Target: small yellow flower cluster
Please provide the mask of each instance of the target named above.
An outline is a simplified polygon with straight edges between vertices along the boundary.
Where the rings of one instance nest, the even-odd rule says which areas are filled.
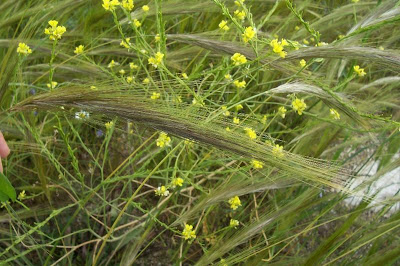
[[[236,10],[234,13],[235,16],[240,20],[244,20],[244,19],[246,15],[245,11]]]
[[[182,178],[178,177],[179,178],[173,178],[171,182],[171,184],[172,188],[178,187],[182,187],[183,185],[184,180]]]
[[[156,145],[161,148],[165,147],[166,146],[170,146],[171,140],[171,139],[168,135],[168,134],[164,132],[160,132],[158,139],[156,141]]]
[[[193,231],[193,226],[188,224],[185,224],[185,227],[183,231],[182,230],[182,234],[185,240],[194,239],[196,238],[196,235],[194,229]]]
[[[237,66],[242,65],[240,64],[245,64],[247,61],[246,57],[243,55],[239,53],[235,53],[231,58],[231,61],[232,59],[234,65]]]
[[[246,81],[242,80],[244,81],[235,80],[233,83],[235,87],[239,89],[247,87],[246,86]]]
[[[117,0],[103,0],[103,5],[102,3],[103,8],[107,11],[114,11],[116,6],[119,6],[120,4],[121,3]]]
[[[258,169],[262,169],[263,167],[263,163],[260,161],[253,159],[251,162],[253,168]]]
[[[242,35],[243,41],[246,43],[253,39],[256,33],[254,29],[251,27],[247,27]]]
[[[114,123],[113,121],[108,121],[110,122],[106,122],[105,125],[106,129],[109,130],[113,127]]]
[[[66,28],[63,26],[58,26],[58,21],[54,20],[52,20],[47,23],[52,27],[50,27],[45,29],[45,34],[48,35],[50,40],[57,40],[61,39],[62,35],[66,32]]]
[[[264,125],[266,124],[267,120],[267,115],[265,115],[261,118],[260,122]]]
[[[307,63],[303,58],[301,61],[300,59],[300,63],[299,61],[301,67],[305,67]]]
[[[240,119],[236,117],[233,118],[233,123],[235,124],[239,124],[240,123]]]
[[[143,79],[142,83],[145,84],[145,85],[150,83],[150,79],[148,78],[144,78],[146,79]]]
[[[23,55],[27,55],[32,53],[32,51],[28,45],[24,43],[19,43],[18,45],[17,52],[18,54]]]
[[[292,101],[292,108],[296,111],[297,111],[299,115],[302,115],[303,111],[307,108],[306,102],[305,104],[304,99],[300,99],[296,98],[296,99]]]
[[[366,75],[366,73],[362,67],[361,69],[359,65],[357,65],[353,67],[354,71],[358,74],[359,77],[362,77]]]
[[[243,110],[243,108],[242,104],[237,104],[235,107],[236,111],[240,111],[242,108]]]
[[[128,49],[129,49],[131,44],[130,42],[130,38],[125,38],[125,40],[122,40],[120,44],[120,46],[122,46]]]
[[[127,83],[130,84],[134,81],[134,77],[132,76],[128,76],[126,79]]]
[[[133,24],[136,28],[139,28],[141,26],[141,22],[137,19],[134,19]]]
[[[180,74],[182,75],[182,78],[187,79],[188,79],[188,75],[185,73]]]
[[[251,129],[253,128],[246,127],[245,129],[244,127],[244,130],[249,138],[253,140],[257,138],[257,134],[256,134],[255,130]]]
[[[134,7],[134,5],[133,0],[122,0],[122,4],[123,8],[127,10],[128,11],[132,11]]]
[[[286,115],[287,110],[284,106],[280,106],[282,107],[279,107],[278,112],[280,116],[284,119]]]
[[[234,227],[236,229],[239,225],[239,221],[234,219],[230,219],[230,227]]]
[[[227,26],[227,21],[223,20],[219,23],[219,28],[225,31],[228,31],[230,29],[228,25]]]
[[[241,207],[241,202],[238,196],[236,196],[234,197],[229,199],[228,203],[232,206],[229,206],[232,208],[230,209],[236,210],[240,205]]]
[[[53,89],[59,84],[55,81],[52,81],[51,84],[49,82],[47,85],[48,88]]]
[[[270,42],[270,46],[272,47],[274,53],[276,53],[280,55],[280,57],[285,58],[285,56],[288,54],[282,49],[289,44],[288,43],[285,39],[282,39],[279,43],[278,39],[274,39]]]
[[[78,55],[80,55],[84,53],[84,45],[79,45],[79,46],[75,48],[74,53]]]
[[[25,190],[24,190],[20,192],[18,196],[18,200],[23,201],[21,200],[25,199],[26,195]]]
[[[230,115],[230,111],[227,110],[227,106],[223,106],[220,108],[224,111],[223,115],[225,116],[229,116]]]
[[[156,68],[161,64],[164,56],[164,54],[160,52],[157,52],[155,56],[156,57],[151,57],[148,59],[148,63],[152,65]]]
[[[332,107],[330,110],[330,115],[334,120],[338,120],[340,119],[340,115],[337,110],[333,109]]]
[[[279,144],[277,144],[273,147],[272,152],[275,157],[277,157],[282,158],[284,155],[283,148],[284,147],[279,145]]]
[[[153,92],[151,96],[149,97],[153,100],[156,100],[160,98],[161,94],[156,92]]]
[[[134,63],[133,62],[129,63],[129,65],[131,70],[138,69],[138,66]]]
[[[119,72],[121,75],[122,76],[126,73],[124,69],[121,69]]]
[[[239,7],[240,7],[244,4],[245,0],[237,0],[233,2],[235,3],[234,4]]]
[[[232,76],[228,73],[229,74],[225,74],[224,77],[226,80],[231,81],[232,80]]]
[[[155,193],[156,195],[161,197],[162,196],[167,196],[169,195],[169,191],[168,190],[165,186],[160,186],[162,187],[158,187],[155,191]]]
[[[118,65],[119,65],[119,63],[114,61],[115,60],[110,60],[112,61],[108,64],[108,68],[112,68]]]
[[[148,5],[144,5],[143,4],[142,9],[144,12],[148,12],[150,8],[149,7]]]

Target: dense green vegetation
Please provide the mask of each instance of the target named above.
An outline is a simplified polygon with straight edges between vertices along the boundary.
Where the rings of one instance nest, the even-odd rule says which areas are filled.
[[[4,162],[4,175],[0,176],[0,261],[6,265],[215,265],[297,265],[342,264],[389,265],[398,263],[400,255],[400,214],[396,208],[400,196],[379,200],[364,192],[377,180],[399,166],[400,132],[399,47],[400,1],[285,0],[157,0],[147,1],[111,0],[3,0],[0,4],[0,127],[12,152]],[[379,165],[367,180],[363,178],[371,161]],[[356,206],[347,204],[350,196],[362,198]]]

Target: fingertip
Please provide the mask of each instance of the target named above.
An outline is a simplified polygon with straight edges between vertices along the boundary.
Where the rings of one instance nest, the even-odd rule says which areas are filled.
[[[3,158],[7,157],[9,155],[10,151],[10,150],[6,142],[2,133],[0,131],[0,156]]]

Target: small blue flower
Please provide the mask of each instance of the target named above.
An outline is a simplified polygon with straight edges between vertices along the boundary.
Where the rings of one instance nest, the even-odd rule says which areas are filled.
[[[104,134],[102,130],[100,129],[96,131],[96,136],[99,138],[103,136]]]
[[[32,87],[29,91],[29,92],[31,95],[35,95],[36,94],[36,90],[33,88]]]

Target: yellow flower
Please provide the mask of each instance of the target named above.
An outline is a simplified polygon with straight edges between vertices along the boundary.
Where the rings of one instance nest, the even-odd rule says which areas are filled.
[[[122,4],[123,8],[127,10],[128,11],[132,11],[134,7],[134,5],[133,0],[122,0]]]
[[[246,15],[247,14],[243,11],[237,10],[234,12],[234,15],[240,20],[244,20],[244,19]]]
[[[164,54],[160,52],[157,52],[155,56],[156,57],[151,57],[148,59],[148,63],[152,65],[156,68],[162,63],[162,60],[164,56]]]
[[[240,89],[246,87],[246,81],[243,80],[243,81],[236,80],[233,82],[235,86],[236,87]]]
[[[232,198],[228,201],[231,206],[230,205],[231,209],[236,210],[240,205],[241,207],[241,202],[238,196],[236,196]]]
[[[123,69],[122,69],[118,72],[122,75],[124,75],[125,74],[125,70]]]
[[[205,105],[204,101],[202,99],[198,99],[194,98],[193,97],[192,104],[196,106],[200,106],[204,107]]]
[[[239,124],[240,123],[240,119],[236,117],[233,118],[233,123],[235,124]]]
[[[285,57],[287,53],[283,50],[286,45],[287,47],[288,43],[285,39],[281,39],[280,43],[278,40],[279,39],[273,39],[270,43],[271,48],[272,46],[273,52],[279,54],[282,58],[286,58]]]
[[[162,187],[158,187],[155,191],[155,194],[158,196],[168,196],[169,194],[169,192],[165,186],[160,186]]]
[[[272,152],[275,157],[277,157],[282,158],[284,155],[283,148],[284,147],[277,144],[273,147]]]
[[[139,20],[135,19],[134,19],[133,23],[136,28],[139,28],[141,26],[141,22]]]
[[[134,78],[133,76],[128,76],[126,79],[127,83],[129,83],[129,84],[133,82]]]
[[[279,106],[278,112],[282,118],[285,118],[287,109],[283,106],[281,106],[280,108]]]
[[[366,75],[366,73],[362,67],[361,69],[359,65],[357,65],[353,67],[354,71],[358,74],[359,77],[362,77]]]
[[[228,133],[229,132],[231,131],[230,127],[226,127],[225,129]]]
[[[263,125],[265,125],[267,121],[267,115],[264,115],[260,121]]]
[[[338,34],[338,39],[342,39],[346,36],[341,34],[339,36]]]
[[[301,67],[305,67],[306,66],[306,62],[303,58],[301,61],[300,59],[300,65]]]
[[[130,64],[129,62],[130,69],[132,69],[133,70],[138,68],[138,66],[132,62]]]
[[[102,3],[103,8],[107,11],[111,11],[115,10],[115,7],[121,4],[120,3],[118,0],[103,0],[103,5]]]
[[[236,111],[240,111],[239,110],[243,109],[243,108],[242,104],[237,104],[235,107]]]
[[[232,76],[229,74],[227,74],[223,77],[227,80],[232,80]]]
[[[150,79],[149,78],[145,78],[142,82],[144,84],[149,84],[150,83]]]
[[[236,230],[237,226],[239,226],[239,221],[234,219],[230,219],[230,227],[234,227]]]
[[[109,130],[113,127],[114,123],[113,121],[108,121],[110,122],[106,122],[105,125],[106,129]]]
[[[253,159],[251,162],[253,168],[258,169],[262,169],[263,167],[263,163],[260,161]]]
[[[254,37],[256,33],[252,27],[247,27],[242,35],[243,41],[246,43],[254,38]]]
[[[227,21],[223,20],[219,23],[219,28],[225,31],[228,31],[229,30],[229,26],[227,25]]]
[[[108,64],[108,68],[112,68],[117,65],[119,65],[119,63],[114,61],[115,60],[110,60],[112,61]]]
[[[165,147],[166,146],[170,146],[171,139],[168,135],[168,134],[164,132],[160,132],[158,139],[156,141],[156,145],[161,148]]]
[[[295,28],[296,31],[300,30],[300,27],[296,25]]]
[[[56,40],[61,39],[62,35],[66,32],[66,28],[63,26],[58,26],[58,21],[54,20],[52,20],[47,23],[52,27],[50,27],[45,29],[45,34],[48,35],[50,40]]]
[[[183,73],[181,74],[184,79],[188,79],[188,75],[185,73]]]
[[[125,38],[125,40],[122,40],[120,44],[120,46],[122,46],[128,49],[129,49],[131,44],[130,42],[130,38]]]
[[[173,188],[178,187],[182,187],[184,181],[183,179],[178,177],[179,178],[173,178],[171,182]]]
[[[151,97],[149,97],[153,100],[156,100],[160,98],[160,93],[154,92],[153,92]]]
[[[182,234],[185,240],[191,239],[195,239],[196,237],[195,231],[193,230],[193,226],[188,224],[185,224],[185,227],[183,231],[182,230]]]
[[[305,104],[304,99],[300,99],[296,98],[293,102],[292,100],[292,108],[296,111],[297,111],[299,115],[302,115],[303,111],[307,108],[306,102]]]
[[[235,53],[231,58],[231,59],[233,62],[235,66],[240,66],[238,65],[244,64],[248,61],[247,60],[245,56],[239,53]]]
[[[48,88],[53,89],[57,86],[58,83],[54,81],[52,81],[51,84],[49,82],[47,85]]]
[[[75,48],[74,53],[78,55],[85,53],[84,52],[84,45],[79,45],[79,46]]]
[[[340,119],[340,115],[337,110],[333,109],[332,107],[330,110],[330,115],[334,120],[338,120]]]
[[[26,195],[25,190],[24,190],[20,192],[18,196],[18,198],[21,202],[24,198],[25,200]]]
[[[246,1],[244,0],[236,0],[238,1],[234,1],[235,5],[239,7]]]
[[[144,5],[143,4],[142,9],[144,12],[148,12],[149,10],[149,6],[148,5]]]
[[[307,45],[309,45],[309,41],[307,39],[303,39],[303,43]]]
[[[17,53],[18,53],[22,55],[27,55],[32,53],[32,51],[28,45],[24,43],[20,43],[18,44]]]
[[[224,111],[223,115],[225,116],[229,116],[230,114],[231,113],[227,110],[227,106],[223,106],[220,108]]]
[[[90,89],[95,90],[97,90],[97,87],[95,86],[90,86]]]
[[[253,140],[257,138],[257,134],[256,133],[252,128],[247,127],[245,128],[244,129],[244,130],[248,136],[249,138]]]
[[[325,42],[319,42],[319,44],[318,42],[316,46],[320,47],[321,46],[325,46],[329,44]]]

